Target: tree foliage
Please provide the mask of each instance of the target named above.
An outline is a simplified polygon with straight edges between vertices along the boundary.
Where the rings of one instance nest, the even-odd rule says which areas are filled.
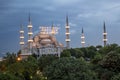
[[[48,80],[97,80],[95,73],[88,68],[88,66],[85,61],[79,60],[81,59],[67,58],[61,58],[61,59],[54,61],[50,66],[46,66],[48,67],[44,70],[44,75],[47,76]]]
[[[0,80],[22,80],[14,75],[6,73],[0,73]]]
[[[120,73],[116,75],[115,75],[110,79],[112,80],[120,80]]]
[[[97,47],[92,46],[80,48],[76,48],[66,49],[61,53],[61,57],[59,58],[55,56],[57,55],[47,55],[41,56],[39,59],[35,54],[31,56],[30,56],[26,59],[21,61],[17,61],[17,57],[15,53],[9,53],[9,52],[4,56],[4,60],[0,62],[0,80],[120,80],[120,46],[116,44],[110,44],[104,47],[100,46],[102,45],[95,46]],[[20,52],[21,51],[17,52],[20,53]]]
[[[45,56],[41,56],[38,60],[38,64],[39,68],[41,71],[47,66],[51,64],[52,64],[53,61],[59,58],[54,55],[43,55]]]
[[[70,51],[68,50],[63,50],[63,52],[61,52],[61,57],[70,57],[71,55]]]
[[[120,53],[114,52],[116,51],[112,51],[110,52],[105,56],[101,62],[101,64],[103,67],[113,71],[120,71]]]

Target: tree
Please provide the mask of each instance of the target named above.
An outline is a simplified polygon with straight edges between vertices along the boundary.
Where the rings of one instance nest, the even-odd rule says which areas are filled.
[[[0,80],[22,80],[20,79],[15,76],[11,74],[5,73],[0,73]]]
[[[38,60],[38,65],[40,70],[41,70],[42,72],[45,67],[50,65],[54,60],[58,59],[59,58],[54,55],[44,55],[46,56],[41,56]]]
[[[75,49],[72,48],[70,49],[63,50],[62,54],[61,52],[61,57],[72,57],[79,58],[84,56],[83,52],[79,49],[81,48],[73,48]]]
[[[68,50],[63,50],[63,52],[61,52],[61,57],[71,57],[71,54],[69,50],[67,49]]]
[[[4,56],[5,61],[4,59],[4,61],[6,65],[7,66],[16,62],[17,58],[15,53],[8,53],[10,52],[6,53],[6,56]]]
[[[115,75],[110,79],[112,80],[120,80],[120,73],[116,75]]]
[[[83,47],[85,48],[81,48],[79,49],[83,52],[84,56],[82,57],[87,58],[88,58],[88,48],[86,47],[87,48]]]
[[[27,80],[31,80],[32,76],[33,77],[38,75],[36,74],[38,69],[38,66],[37,61],[34,57],[30,56],[25,60],[23,60],[12,64],[7,67],[7,71],[6,72],[14,75],[19,78],[21,78],[21,80],[25,80],[23,79]]]
[[[94,64],[98,64],[98,61],[99,63],[102,59],[102,55],[100,53],[96,52],[96,54],[92,60],[90,61]]]
[[[15,76],[20,78],[23,79],[24,79],[24,77],[23,73],[25,69],[24,66],[26,66],[22,64],[24,63],[18,62],[13,64],[12,64],[8,66],[6,72],[9,74],[15,75]]]
[[[77,58],[83,57],[84,55],[82,51],[81,52],[80,48],[75,48],[75,52],[74,56]]]
[[[120,71],[120,53],[114,52],[116,51],[112,51],[108,53],[103,59],[100,64],[101,66],[110,70],[118,72]]]
[[[94,72],[89,69],[89,65],[86,65],[88,64],[84,61],[80,59],[68,58],[61,58],[55,61],[50,65],[45,68],[43,72],[44,74],[48,79],[49,80],[97,80],[96,75]]]
[[[103,47],[101,45],[97,45],[96,48],[98,50],[99,50]]]
[[[31,56],[30,56],[26,59],[28,60],[23,61],[22,63],[24,66],[24,70],[23,74],[25,78],[25,80],[31,80],[32,77],[38,75],[36,74],[37,72],[38,69],[39,71],[38,67],[38,63],[36,59],[37,58],[35,58]]]
[[[98,50],[98,52],[104,55],[105,55],[110,52],[112,51],[116,51],[118,49],[118,45],[116,44],[111,44],[109,45],[108,45],[104,47],[100,48],[100,50]]]
[[[6,66],[4,61],[1,61],[0,64],[0,72],[2,72],[6,71]]]
[[[92,59],[92,57],[93,59],[96,54],[96,50],[97,51],[96,47],[92,46],[91,46],[87,48],[89,49],[88,50],[87,57]]]

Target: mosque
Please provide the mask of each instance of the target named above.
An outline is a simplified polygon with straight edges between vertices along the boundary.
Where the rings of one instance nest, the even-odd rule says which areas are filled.
[[[21,25],[20,36],[20,40],[21,52],[20,56],[23,58],[25,58],[29,56],[30,55],[35,54],[39,57],[43,55],[47,55],[50,54],[55,55],[59,57],[60,57],[60,53],[65,49],[69,49],[70,47],[70,39],[69,34],[70,36],[69,28],[70,28],[68,20],[68,16],[66,16],[66,27],[65,25],[66,31],[66,40],[65,38],[66,43],[66,47],[64,47],[64,45],[62,43],[58,42],[58,41],[55,36],[58,32],[58,27],[55,27],[52,23],[52,26],[50,27],[43,26],[39,28],[40,30],[37,34],[33,36],[32,28],[33,28],[31,20],[31,16],[29,14],[29,22],[27,28],[28,26],[28,41],[26,44],[24,41],[24,31],[22,26]]]
[[[22,59],[23,59],[29,56],[29,55],[36,54],[38,58],[39,57],[43,55],[47,55],[50,54],[55,55],[59,57],[60,57],[60,53],[65,49],[69,49],[70,47],[70,40],[71,42],[70,37],[70,28],[68,20],[68,16],[66,16],[66,24],[65,28],[66,30],[65,35],[66,37],[65,42],[66,40],[66,45],[65,47],[62,43],[58,42],[58,41],[55,36],[58,32],[58,27],[55,27],[52,23],[52,26],[50,27],[43,26],[38,29],[40,29],[38,33],[37,34],[33,36],[32,27],[33,29],[30,13],[29,15],[29,19],[27,29],[28,27],[28,41],[26,44],[24,41],[24,31],[22,26],[21,25],[20,35],[20,39],[21,53],[20,55]],[[104,46],[106,46],[107,39],[106,35],[107,37],[106,26],[105,28],[105,23],[104,21],[103,32],[103,38]],[[82,27],[81,38],[81,43],[82,47],[85,47],[85,38],[83,29]]]

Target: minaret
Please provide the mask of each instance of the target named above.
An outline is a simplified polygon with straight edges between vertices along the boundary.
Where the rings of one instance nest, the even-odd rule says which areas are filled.
[[[21,50],[21,54],[25,53],[23,52],[24,44],[24,33],[23,26],[21,24],[20,36],[20,42]]]
[[[84,31],[82,27],[81,38],[81,42],[83,48],[85,45],[85,40]]]
[[[31,55],[32,51],[31,53],[32,49],[32,45],[33,41],[32,36],[33,35],[32,28],[33,27],[31,21],[31,17],[29,13],[29,17],[28,30],[28,50],[29,48],[28,53],[30,53]]]
[[[52,22],[51,31],[52,36],[56,35],[55,34],[55,29],[53,24]]]
[[[69,49],[70,47],[70,34],[69,30],[70,28],[68,20],[68,16],[66,16],[66,28],[65,26],[66,30],[66,41],[65,39],[66,43],[66,48]]]
[[[103,38],[104,46],[108,45],[107,44],[107,35],[105,23],[104,21],[103,30]]]

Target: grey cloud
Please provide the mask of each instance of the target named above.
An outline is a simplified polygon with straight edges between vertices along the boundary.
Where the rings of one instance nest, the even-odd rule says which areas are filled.
[[[1,27],[2,31],[0,31],[0,37],[2,37],[2,41],[0,43],[1,45],[5,45],[4,46],[0,46],[0,49],[4,49],[1,51],[11,51],[15,50],[14,47],[17,46],[16,52],[19,48],[19,27],[21,23],[25,26],[25,30],[27,33],[27,23],[29,10],[31,12],[32,22],[34,27],[33,32],[37,31],[38,30],[40,25],[51,26],[52,20],[56,25],[59,24],[60,24],[60,31],[57,36],[60,42],[65,43],[64,39],[65,37],[65,17],[67,12],[69,16],[69,20],[71,27],[71,46],[74,47],[80,47],[80,40],[81,28],[84,27],[86,39],[86,43],[93,45],[102,44],[102,32],[103,22],[105,19],[108,33],[108,38],[111,38],[109,42],[115,41],[119,44],[120,44],[119,40],[120,38],[117,37],[116,34],[120,34],[119,30],[120,20],[120,0],[75,0],[0,0],[0,29]],[[8,40],[10,37],[10,35],[15,35],[11,38],[14,38],[10,41],[12,42],[8,42],[7,45],[11,45],[11,48],[10,46],[5,46],[7,40],[6,41],[6,36]],[[114,29],[114,26],[118,27],[116,28],[118,29]],[[27,34],[26,37],[27,39]],[[75,44],[73,43],[76,42]],[[17,41],[16,39],[17,37]]]

